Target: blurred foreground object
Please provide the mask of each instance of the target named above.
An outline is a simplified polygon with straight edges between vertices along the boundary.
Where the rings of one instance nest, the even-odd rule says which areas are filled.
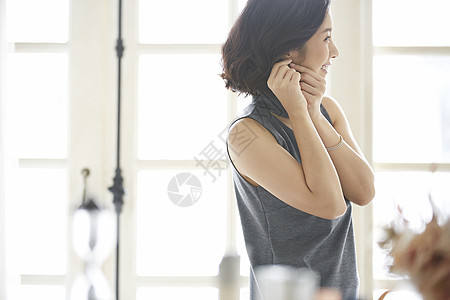
[[[260,266],[255,269],[255,273],[257,284],[261,293],[262,298],[259,300],[311,300],[315,299],[318,290],[320,279],[318,274],[305,268],[299,268],[299,269],[288,266],[280,265],[268,265],[264,266]],[[326,298],[331,300],[337,298]]]
[[[432,199],[430,199],[433,209],[433,218],[425,227],[424,231],[420,233],[413,232],[408,226],[408,222],[402,215],[399,208],[401,218],[400,223],[396,226],[392,225],[384,229],[385,237],[379,242],[380,246],[388,251],[393,260],[390,271],[394,273],[408,276],[410,281],[421,294],[424,300],[450,300],[450,220],[448,219],[439,226],[437,209],[433,205]]]
[[[74,248],[79,257],[83,260],[83,268],[81,274],[78,275],[73,284],[71,290],[71,299],[76,300],[110,300],[113,298],[110,285],[101,268],[103,262],[112,250],[115,238],[115,228],[116,226],[113,213],[107,210],[101,209],[92,199],[86,200],[86,180],[89,175],[89,170],[85,168],[82,172],[84,179],[83,201],[79,208],[75,211],[73,219],[73,242]]]
[[[240,288],[239,284],[240,270],[240,256],[230,254],[226,254],[223,258],[219,268],[219,274],[218,278],[219,282],[219,300],[239,300],[240,296]]]
[[[315,300],[342,300],[342,296],[339,290],[332,288],[322,288],[316,293],[316,297]]]

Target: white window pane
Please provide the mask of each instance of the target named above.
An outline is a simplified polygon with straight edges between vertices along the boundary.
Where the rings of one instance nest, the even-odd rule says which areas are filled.
[[[252,101],[252,96],[250,95],[246,97],[243,95],[239,95],[237,98],[237,114],[240,115],[244,112],[244,110]]]
[[[241,288],[240,291],[240,300],[246,300],[250,299],[250,290],[247,286],[246,288]]]
[[[11,41],[18,42],[35,42],[62,43],[68,41],[69,23],[69,0],[7,0],[8,34]]]
[[[219,136],[227,127],[227,94],[223,81],[218,75],[220,71],[220,57],[216,55],[204,55],[196,54],[174,55],[144,55],[140,57],[139,66],[138,141],[138,158],[143,159],[184,159],[193,160],[205,147]]]
[[[396,55],[383,56],[374,56],[374,161],[379,162],[411,162],[415,163],[438,162],[450,162],[450,80],[450,57],[440,56],[430,56]]]
[[[139,173],[138,180],[137,220],[137,274],[144,276],[216,276],[225,249],[226,232],[226,216],[227,176],[221,176],[214,182],[201,171],[164,170],[166,171],[143,171]],[[198,202],[189,207],[175,206],[172,195],[193,195]],[[184,182],[180,181],[176,185],[173,180],[179,173],[189,173],[199,180],[198,185],[189,181]]]
[[[228,1],[220,0],[193,0],[189,1],[183,0],[160,1],[150,0],[139,0],[139,40],[141,43],[162,44],[208,44],[223,43],[226,37],[228,26]]]
[[[169,287],[161,287],[157,288],[137,288],[137,300],[146,300],[150,299],[167,300],[181,299],[186,300],[213,300],[218,299],[218,290],[215,288],[205,288]]]
[[[7,289],[8,295],[8,299],[11,300],[37,299],[54,300],[58,300],[65,299],[65,288],[61,286],[43,286],[45,285],[40,286],[34,285],[22,285],[18,287],[11,289]]]
[[[382,234],[382,228],[398,218],[398,208],[401,208],[403,215],[409,222],[411,228],[416,231],[424,230],[425,223],[430,222],[432,215],[432,209],[429,199],[430,192],[434,203],[443,216],[450,216],[450,187],[447,182],[450,182],[450,173],[410,172],[378,172],[376,175],[376,188],[377,192],[373,204],[375,238],[374,243],[373,263],[374,277],[380,279],[392,277],[388,273],[388,269],[386,265],[387,260],[385,251],[379,248],[377,243]]]
[[[425,2],[421,0],[373,0],[373,41],[376,46],[450,46],[450,36],[447,29],[450,28],[450,20],[448,17],[448,11],[450,11],[450,2],[447,0],[431,0]]]
[[[8,235],[11,239],[7,246],[16,271],[22,274],[56,275],[66,273],[66,256],[67,248],[66,244],[67,200],[67,178],[66,171],[47,169],[19,169],[15,180],[14,193],[8,196]]]
[[[247,3],[249,1],[245,0],[238,0],[238,6],[239,12],[241,12]]]
[[[68,107],[68,59],[66,54],[13,54],[9,65],[8,92],[8,117],[11,121],[10,134],[15,143],[15,151],[18,157],[25,158],[66,158],[67,154]]]

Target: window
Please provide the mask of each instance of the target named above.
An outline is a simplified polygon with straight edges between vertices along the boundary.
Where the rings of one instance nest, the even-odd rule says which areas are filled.
[[[239,110],[235,95],[225,90],[223,80],[217,75],[221,72],[220,61],[220,45],[225,39],[231,25],[244,3],[240,1],[205,0],[164,2],[140,0],[138,4],[138,16],[136,40],[128,39],[126,44],[138,53],[131,63],[135,66],[137,79],[136,94],[136,158],[134,159],[136,184],[136,245],[135,249],[137,282],[136,299],[172,299],[181,297],[185,299],[217,299],[218,291],[215,281],[223,254],[240,252],[242,261],[242,287],[246,284],[249,268],[240,232],[238,218],[234,203],[234,193],[223,139],[227,125]],[[193,205],[189,205],[182,196],[192,194],[193,188],[199,194]],[[244,288],[242,292],[244,300],[247,293]]]
[[[237,96],[226,91],[220,76],[220,47],[245,1],[200,0],[171,2],[141,0],[124,2],[123,38],[125,47],[122,82],[122,168],[127,192],[122,214],[121,269],[121,299],[211,299],[218,298],[217,275],[220,262],[225,253],[238,253],[242,256],[240,282],[242,299],[248,298],[247,284],[249,267],[239,226],[230,171],[225,154],[224,134],[228,124],[249,100],[237,101]],[[69,299],[71,286],[83,266],[72,247],[72,220],[74,209],[81,204],[82,188],[81,169],[87,167],[92,171],[88,181],[88,193],[107,209],[112,209],[112,195],[107,189],[112,183],[115,158],[116,61],[114,47],[117,34],[116,20],[109,15],[117,9],[115,2],[54,0],[37,1],[21,0],[7,0],[8,37],[15,50],[8,55],[8,92],[6,104],[8,146],[7,151],[17,166],[7,169],[6,204],[7,213],[6,228],[7,275],[17,280],[7,290],[7,300],[25,299],[36,296],[47,299]],[[114,259],[110,256],[103,267],[112,287],[114,283]],[[192,205],[185,201],[185,195],[191,195]]]
[[[14,52],[8,56],[6,114],[6,153],[17,162],[17,168],[9,168],[6,173],[7,178],[5,191],[6,197],[5,236],[7,260],[7,272],[9,276],[14,275],[18,278],[17,286],[7,289],[7,299],[22,299],[32,297],[51,299],[63,299],[67,291],[64,284],[68,269],[69,238],[67,231],[69,200],[68,174],[69,88],[69,24],[68,20],[69,8],[69,1],[52,0],[40,1],[15,0],[6,2],[8,39],[14,46]]]
[[[429,2],[398,0],[372,0],[373,34],[373,159],[376,172],[377,195],[373,205],[375,238],[382,226],[388,224],[398,216],[398,206],[415,230],[420,230],[426,222],[430,221],[432,213],[427,195],[431,194],[434,203],[443,214],[450,215],[450,191],[448,184],[450,177],[450,81],[450,39],[446,31],[450,24],[445,12],[450,8],[450,2],[443,0],[434,0]],[[374,288],[374,299],[378,297],[384,289],[392,288],[400,279],[387,271],[385,253],[377,247],[375,239],[373,258]],[[437,171],[432,174],[433,164],[438,164]]]
[[[124,52],[122,98],[122,166],[127,192],[122,214],[121,291],[123,299],[175,299],[215,299],[218,294],[216,277],[223,254],[238,252],[241,256],[240,284],[242,300],[248,298],[247,281],[249,268],[235,204],[232,182],[224,151],[223,135],[227,125],[249,101],[226,91],[220,77],[220,46],[246,0],[215,0],[169,1],[124,0]],[[7,0],[8,34],[15,51],[8,56],[8,100],[5,104],[7,153],[18,165],[6,171],[6,237],[7,273],[18,280],[16,285],[7,289],[8,300],[33,298],[60,299],[69,298],[70,286],[82,265],[72,248],[71,224],[73,209],[80,204],[82,189],[81,169],[88,166],[91,170],[87,190],[104,206],[112,210],[112,195],[107,189],[112,183],[115,161],[116,61],[114,48],[116,38],[115,1],[59,0]],[[450,131],[449,85],[450,41],[444,29],[449,27],[448,19],[442,14],[450,8],[447,0],[433,0],[426,5],[418,1],[371,0],[367,10],[373,34],[368,65],[373,71],[361,74],[357,60],[364,56],[357,50],[362,38],[358,36],[359,8],[367,3],[336,5],[336,40],[341,51],[331,75],[332,93],[343,105],[356,136],[376,170],[377,197],[373,204],[373,235],[375,239],[380,226],[390,221],[395,215],[395,205],[402,205],[407,215],[419,229],[422,220],[430,217],[427,193],[431,191],[434,201],[449,215]],[[371,250],[365,241],[372,227],[370,208],[364,208],[364,213],[355,212],[362,283],[363,293],[372,293],[372,276],[375,297],[384,289],[392,287],[398,280],[386,272],[383,253],[373,244],[373,269]],[[370,110],[359,98],[366,74],[374,77],[368,81],[373,93]],[[111,256],[103,266],[110,283],[114,284],[114,260]],[[430,174],[432,163],[440,164],[437,172]],[[368,123],[374,130],[362,128]]]

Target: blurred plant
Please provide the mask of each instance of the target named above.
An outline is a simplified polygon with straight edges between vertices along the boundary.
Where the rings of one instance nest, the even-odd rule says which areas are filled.
[[[439,225],[438,218],[439,214],[430,196],[430,202],[433,208],[433,216],[431,221],[425,226],[425,230],[420,233],[414,232],[410,227],[408,222],[404,217],[400,208],[399,220],[395,220],[393,224],[384,228],[384,237],[379,243],[380,247],[386,249],[393,260],[390,266],[390,272],[408,276],[411,282],[421,294],[425,300],[450,300],[450,218],[443,222],[443,225]]]

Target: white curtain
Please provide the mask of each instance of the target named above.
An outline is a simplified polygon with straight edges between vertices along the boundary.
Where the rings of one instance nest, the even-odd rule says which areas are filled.
[[[5,93],[6,85],[6,60],[7,50],[6,27],[6,0],[0,0],[0,299],[6,299],[6,282],[5,247],[5,193],[4,195],[5,187],[5,180],[4,176],[5,172],[4,168],[5,164],[4,147],[4,124],[5,120],[4,107],[6,92]]]

